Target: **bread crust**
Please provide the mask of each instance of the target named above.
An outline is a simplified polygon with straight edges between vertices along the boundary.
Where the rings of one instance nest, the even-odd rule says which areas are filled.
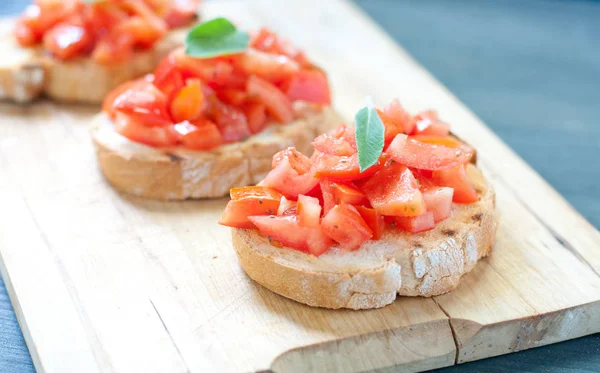
[[[136,52],[132,57],[121,63],[107,66],[99,64],[88,57],[84,57],[69,61],[59,61],[48,56],[44,52],[42,47],[28,48],[22,48],[11,35],[0,39],[0,51],[1,55],[10,57],[0,62],[0,99],[5,99],[21,103],[27,103],[43,95],[62,102],[75,102],[93,104],[100,104],[108,93],[123,82],[142,76],[153,71],[160,61],[172,50],[183,43],[187,29],[181,28],[169,32],[149,50]]]
[[[271,170],[272,156],[278,151],[293,145],[302,152],[308,153],[311,149],[311,142],[317,135],[337,126],[344,121],[330,107],[318,108],[308,105],[295,105],[297,119],[292,123],[284,125],[271,125],[265,131],[242,142],[228,144],[209,151],[195,151],[179,147],[166,149],[156,148],[133,142],[115,132],[112,123],[106,114],[100,114],[93,120],[91,132],[100,168],[106,178],[114,187],[123,192],[147,198],[163,200],[182,200],[190,198],[213,198],[227,196],[232,187],[257,184]]]
[[[360,309],[379,308],[393,302],[397,295],[430,297],[448,292],[456,288],[461,277],[473,269],[478,260],[490,254],[495,242],[498,218],[495,208],[495,194],[493,188],[474,165],[468,165],[469,175],[480,195],[480,201],[467,205],[453,204],[453,213],[450,218],[438,224],[434,230],[417,234],[387,228],[379,241],[369,241],[355,252],[344,252],[334,248],[319,257],[290,249],[274,247],[254,229],[232,229],[233,244],[242,267],[253,280],[281,295],[312,306],[337,309],[341,308]]]

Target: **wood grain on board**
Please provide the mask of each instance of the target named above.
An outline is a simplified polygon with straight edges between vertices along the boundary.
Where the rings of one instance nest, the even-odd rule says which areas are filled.
[[[349,119],[369,95],[380,105],[397,96],[410,111],[435,107],[458,135],[477,147],[481,167],[494,184],[498,194],[497,205],[502,217],[495,253],[464,278],[457,291],[436,298],[401,298],[386,308],[367,311],[336,311],[311,308],[280,297],[251,282],[237,264],[228,229],[215,223],[227,200],[162,203],[117,194],[106,184],[98,170],[86,126],[97,108],[58,105],[44,101],[25,107],[0,103],[0,223],[5,228],[0,236],[0,268],[38,372],[225,372],[362,371],[399,365],[406,371],[424,370],[497,355],[600,332],[600,234],[472,114],[355,7],[342,1],[299,0],[260,2],[237,1],[209,2],[203,11],[207,18],[223,14],[244,27],[269,26],[307,50],[308,54],[329,72],[335,95],[335,106]]]

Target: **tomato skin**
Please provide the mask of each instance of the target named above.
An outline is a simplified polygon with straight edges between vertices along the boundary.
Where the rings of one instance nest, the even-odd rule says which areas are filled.
[[[454,189],[447,187],[430,187],[422,191],[423,197],[427,210],[433,213],[435,223],[439,222],[448,218],[451,214]]]
[[[314,70],[302,70],[296,73],[283,84],[283,90],[291,101],[300,100],[317,104],[326,105],[331,105],[331,94],[327,78],[324,72],[316,69]]]
[[[248,94],[254,96],[256,100],[264,104],[267,110],[278,123],[288,123],[292,121],[294,117],[293,107],[291,102],[284,93],[275,86],[267,81],[256,76],[250,76],[246,87]]]
[[[373,239],[376,240],[380,239],[385,229],[385,224],[384,217],[381,215],[374,209],[363,206],[355,206],[355,207],[365,222],[369,227],[373,233]]]
[[[337,205],[342,203],[352,205],[366,205],[369,203],[364,193],[360,191],[357,187],[350,182],[343,183],[341,182],[334,182],[330,184],[333,195],[334,200]]]
[[[175,124],[174,128],[179,134],[181,143],[189,149],[203,151],[210,150],[219,146],[224,143],[221,133],[215,124],[209,120],[203,119],[199,119],[192,122],[185,121]]]
[[[321,207],[318,199],[316,198],[304,195],[299,195],[297,205],[297,213],[299,218],[299,222],[301,226],[308,227],[318,227],[320,223]]]
[[[430,211],[419,216],[411,217],[398,217],[396,216],[387,218],[392,226],[401,230],[407,231],[413,233],[417,233],[427,231],[433,229],[435,226],[434,213]]]
[[[377,172],[385,162],[386,155],[382,154],[378,162],[361,173],[358,161],[358,154],[356,153],[350,156],[338,156],[325,154],[321,153],[316,155],[316,177],[321,178],[326,178],[339,181],[350,181],[367,178],[371,176]]]
[[[351,251],[359,249],[362,244],[374,236],[369,227],[358,212],[353,206],[345,204],[340,204],[332,208],[322,220],[323,229],[327,235],[335,241],[339,243],[340,247],[345,250]]]
[[[474,153],[463,147],[457,148],[451,148],[441,145],[430,144],[414,140],[402,134],[398,134],[389,146],[386,151],[389,157],[406,166],[419,169],[432,170],[439,170],[448,169],[463,164],[468,163]]]
[[[114,121],[115,131],[124,136],[134,141],[155,147],[164,147],[173,146],[177,144],[179,140],[179,136],[173,125],[158,126],[150,127],[140,122],[132,117],[122,113],[116,113]]]
[[[340,156],[351,156],[357,152],[354,130],[344,125],[343,125],[318,136],[312,143],[313,147],[318,151],[325,154]]]
[[[275,213],[279,207],[282,195],[273,189],[256,186],[250,186],[246,187],[231,188],[231,199],[225,209],[219,222],[222,225],[238,228],[250,228],[255,227],[247,217],[257,215],[271,215]]]
[[[247,119],[249,129],[252,134],[255,134],[260,132],[266,127],[267,123],[267,118],[265,105],[258,103],[249,102],[242,105],[241,107]]]
[[[388,161],[383,168],[364,183],[360,187],[367,197],[373,208],[383,215],[392,216],[415,216],[422,215],[427,210],[421,193],[415,178],[410,169],[403,165],[393,161]]]
[[[202,90],[201,81],[197,79],[188,79],[185,87],[182,88],[173,98],[170,105],[170,111],[172,119],[176,122],[188,121],[192,121],[199,118],[202,114],[204,110],[204,96]]]
[[[273,169],[268,173],[263,181],[263,185],[268,186],[280,191],[284,195],[293,199],[297,198],[299,194],[305,194],[312,190],[317,185],[319,181],[314,175],[313,167],[310,166],[310,160],[305,156],[293,148],[289,148],[274,155]]]
[[[457,203],[473,203],[479,200],[477,192],[470,181],[466,171],[465,165],[459,165],[449,169],[434,171],[433,174],[433,180],[437,185],[449,187],[454,189],[453,201]]]

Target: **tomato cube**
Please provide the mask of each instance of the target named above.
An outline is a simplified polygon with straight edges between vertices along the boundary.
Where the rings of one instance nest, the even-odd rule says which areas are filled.
[[[322,225],[325,232],[328,236],[338,243],[342,249],[351,251],[356,250],[369,239],[373,237],[373,233],[354,206],[342,204],[332,208],[322,220]]]

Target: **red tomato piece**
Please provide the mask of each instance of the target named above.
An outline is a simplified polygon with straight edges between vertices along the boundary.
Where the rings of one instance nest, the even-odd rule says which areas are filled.
[[[125,114],[133,119],[140,124],[151,127],[158,126],[164,126],[173,124],[168,114],[167,107],[167,100],[164,94],[148,81],[140,79],[138,84],[133,85],[116,97],[112,105],[113,110]]]
[[[395,216],[390,218],[392,226],[401,230],[410,232],[415,233],[421,232],[433,229],[435,227],[434,212],[428,211],[422,215],[413,217],[399,217]]]
[[[384,137],[386,145],[390,144],[397,134],[407,134],[411,133],[414,127],[414,121],[410,114],[404,110],[397,99],[395,99],[382,110],[377,110],[378,113],[385,127],[385,133]]]
[[[249,95],[254,96],[256,100],[264,104],[268,112],[272,115],[274,119],[280,123],[288,123],[292,121],[294,117],[294,113],[291,101],[287,97],[280,89],[267,81],[255,76],[250,76],[247,82],[247,91]]]
[[[296,74],[300,71],[300,65],[295,61],[285,56],[266,53],[249,47],[246,52],[239,55],[235,60],[236,66],[249,75],[255,75],[269,81],[278,81]]]
[[[200,80],[196,79],[188,79],[185,86],[176,94],[171,102],[170,107],[171,116],[175,122],[192,121],[198,118],[202,115],[204,108],[204,97]]]
[[[302,66],[310,65],[310,63],[307,59],[302,51],[296,48],[290,43],[280,38],[277,34],[266,28],[262,28],[257,32],[253,34],[250,43],[251,47],[261,51],[274,54],[284,55],[296,61]]]
[[[352,205],[342,204],[332,208],[322,220],[322,226],[325,233],[331,238],[338,243],[342,249],[351,251],[356,250],[369,239],[373,237],[373,233],[369,227],[358,212]]]
[[[267,122],[267,118],[265,105],[258,103],[249,102],[241,105],[241,107],[247,119],[250,132],[254,134],[261,132],[266,126]]]
[[[246,117],[243,112],[243,111],[233,106],[219,102],[215,99],[210,105],[209,116],[217,125],[222,135],[225,142],[237,142],[247,139],[251,134]]]
[[[444,187],[430,187],[422,191],[423,197],[427,210],[433,212],[434,220],[436,223],[446,219],[451,216],[452,203],[454,191],[452,188]]]
[[[320,153],[316,155],[316,176],[321,179],[326,178],[341,181],[350,181],[368,178],[377,172],[385,161],[386,156],[383,153],[382,155],[377,163],[361,173],[358,161],[358,154],[356,153],[350,156],[337,156]]]
[[[174,1],[172,6],[167,12],[164,16],[164,19],[169,28],[176,28],[184,26],[196,17],[197,11],[200,4],[200,0],[178,0]]]
[[[205,119],[198,119],[192,122],[185,121],[175,124],[174,129],[179,133],[181,142],[186,148],[203,151],[212,149],[221,145],[224,143],[221,133],[215,124],[209,120]]]
[[[355,206],[357,210],[365,222],[369,227],[373,233],[373,239],[378,240],[383,234],[385,228],[385,224],[384,217],[381,215],[374,209],[363,206]]]
[[[471,150],[465,147],[451,148],[441,145],[430,144],[414,140],[403,134],[398,134],[394,139],[387,149],[386,153],[393,159],[400,163],[413,168],[429,170],[439,170],[451,168],[463,164],[468,163],[473,155],[472,148]]]
[[[294,215],[278,216],[271,215],[269,216],[249,216],[248,219],[258,228],[261,233],[267,237],[270,241],[274,240],[287,247],[308,253],[308,244],[305,230],[299,225],[298,217]]]
[[[326,154],[340,156],[351,156],[357,152],[354,129],[348,127],[344,125],[341,125],[336,128],[318,136],[312,143],[313,147],[320,152]]]
[[[433,180],[437,185],[449,187],[454,189],[453,201],[457,203],[470,203],[477,202],[479,198],[478,197],[477,192],[470,181],[466,171],[465,165],[459,165],[452,168],[441,170],[433,171]]]
[[[316,198],[304,195],[298,195],[297,214],[299,218],[300,225],[306,227],[318,227],[320,223],[321,207],[318,199]]]
[[[169,102],[171,102],[176,93],[183,89],[185,85],[182,73],[176,68],[174,60],[173,54],[170,54],[161,61],[155,70],[152,83],[166,95]]]
[[[243,104],[246,100],[248,95],[244,90],[232,88],[225,88],[220,90],[216,92],[218,99],[227,104],[237,106]]]
[[[331,185],[333,182],[330,180],[323,180],[319,183],[322,194],[323,204],[323,213],[326,215],[336,204],[334,197],[333,192]]]
[[[134,118],[121,113],[117,113],[114,120],[115,131],[128,138],[133,141],[156,147],[164,147],[173,146],[177,144],[179,140],[179,135],[175,130],[173,125],[157,126],[152,127],[141,123]]]
[[[285,196],[282,196],[279,207],[277,211],[277,215],[281,216],[282,215],[296,215],[297,211],[297,203],[296,201],[287,199]]]
[[[249,186],[245,187],[232,188],[230,192],[231,198],[226,207],[219,222],[222,225],[238,228],[253,228],[254,226],[248,219],[249,216],[262,215],[273,215],[279,207],[282,195],[273,189],[259,186]]]
[[[293,148],[289,148],[276,154],[273,159],[273,169],[268,173],[263,182],[263,185],[271,187],[281,192],[288,197],[295,198],[300,194],[305,194],[312,190],[317,185],[319,181],[314,174],[314,167],[312,167],[310,159]]]
[[[369,203],[364,193],[360,191],[357,187],[350,182],[343,183],[341,182],[331,182],[330,185],[336,205],[343,203],[351,205],[366,205]]]
[[[428,110],[420,113],[415,116],[416,125],[413,132],[415,135],[432,136],[443,137],[449,135],[450,126],[440,120],[436,112],[432,110]]]
[[[412,172],[407,167],[392,160],[387,162],[378,172],[369,179],[364,182],[361,187],[367,197],[373,208],[383,215],[392,216],[416,216],[421,215],[426,212],[426,207],[423,198],[416,180]]]
[[[320,70],[315,69],[311,70],[301,70],[288,79],[283,85],[283,91],[285,92],[289,99],[293,101],[300,100],[317,104],[330,105],[331,101],[331,96],[328,81],[325,73]]]
[[[94,40],[87,30],[82,26],[65,23],[62,23],[55,26],[44,35],[44,48],[48,51],[55,57],[62,60],[70,59],[82,53],[90,50],[93,46]]]
[[[92,59],[101,64],[108,65],[114,65],[127,60],[132,55],[133,51],[134,39],[130,34],[118,32],[118,30],[113,29],[111,32],[102,37],[97,43],[92,54]]]

